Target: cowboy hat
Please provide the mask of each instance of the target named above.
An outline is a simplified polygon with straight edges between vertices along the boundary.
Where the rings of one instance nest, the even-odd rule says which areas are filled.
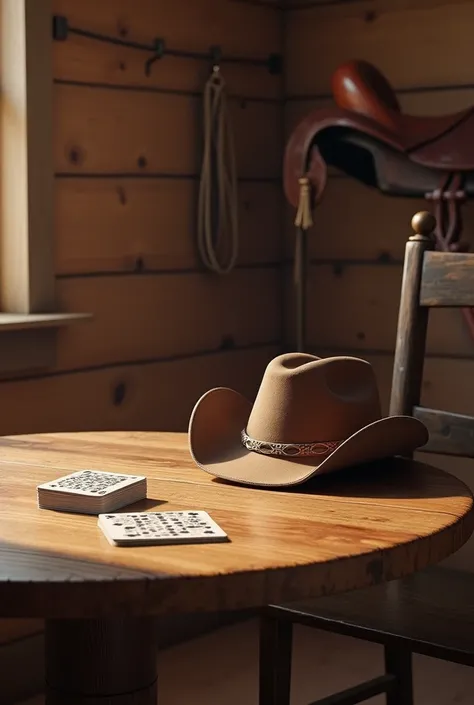
[[[309,354],[289,353],[274,358],[266,368],[254,404],[233,389],[221,387],[210,390],[198,400],[191,415],[188,432],[190,452],[197,465],[207,472],[222,479],[254,486],[287,486],[301,483],[316,475],[396,455],[410,454],[428,441],[427,428],[418,420],[409,416],[391,416],[382,418],[376,378],[370,362],[352,357],[331,357],[322,359]]]

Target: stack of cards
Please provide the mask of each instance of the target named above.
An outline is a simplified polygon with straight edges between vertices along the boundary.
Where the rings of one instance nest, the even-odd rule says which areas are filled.
[[[168,511],[164,512],[140,512],[134,513],[100,514],[98,522],[99,526],[110,543],[115,546],[129,546],[220,542],[229,540],[227,535],[215,521],[204,511]]]
[[[142,476],[113,473],[91,470],[83,470],[59,478],[53,481],[42,484],[37,487],[38,505],[42,509],[89,514],[99,514],[105,512],[111,512],[145,498],[147,491],[146,477]]]

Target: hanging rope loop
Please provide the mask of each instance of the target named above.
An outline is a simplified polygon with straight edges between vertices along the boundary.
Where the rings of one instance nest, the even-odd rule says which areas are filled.
[[[239,246],[236,162],[233,135],[227,107],[226,84],[218,66],[214,66],[211,74],[205,86],[203,99],[204,139],[202,164],[199,188],[197,240],[199,254],[202,262],[208,269],[222,275],[230,272],[236,264]]]

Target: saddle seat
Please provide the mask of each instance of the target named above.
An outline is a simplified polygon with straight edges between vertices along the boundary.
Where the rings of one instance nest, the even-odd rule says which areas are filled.
[[[415,116],[402,113],[398,99],[392,87],[384,75],[370,63],[360,60],[353,60],[338,67],[332,77],[332,91],[335,102],[342,109],[365,117],[384,128],[393,136],[406,151],[421,151],[419,161],[427,166],[438,167],[450,167],[452,163],[457,165],[453,168],[465,169],[474,167],[474,151],[471,146],[474,135],[473,106],[455,113],[439,116]],[[431,145],[429,150],[421,148]]]
[[[320,200],[326,185],[328,166],[332,166],[365,184],[376,188],[386,195],[421,198],[445,188],[447,181],[452,174],[462,175],[462,190],[468,198],[474,196],[474,106],[450,115],[425,117],[403,114],[394,90],[380,71],[366,61],[352,60],[338,67],[332,77],[332,92],[336,105],[315,109],[302,119],[291,135],[285,151],[284,166],[284,189],[288,201],[297,209],[300,196],[300,177],[307,176],[312,186],[314,201]]]

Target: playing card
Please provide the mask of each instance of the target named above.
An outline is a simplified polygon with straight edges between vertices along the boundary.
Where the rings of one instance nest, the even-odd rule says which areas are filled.
[[[91,497],[102,497],[114,492],[116,492],[146,479],[144,476],[122,474],[91,470],[82,470],[71,474],[64,476],[52,481],[39,485],[38,490],[52,491],[56,493],[67,494],[76,494]]]
[[[111,544],[118,546],[157,545],[164,544],[205,543],[227,541],[228,537],[225,531],[204,511],[168,511],[164,512],[146,512],[103,514],[99,515],[98,524]]]
[[[39,485],[37,491],[39,508],[67,512],[72,512],[98,515],[103,512],[112,512],[146,498],[147,488],[146,477],[137,475],[129,475],[121,473],[114,473],[92,470],[82,470]]]

